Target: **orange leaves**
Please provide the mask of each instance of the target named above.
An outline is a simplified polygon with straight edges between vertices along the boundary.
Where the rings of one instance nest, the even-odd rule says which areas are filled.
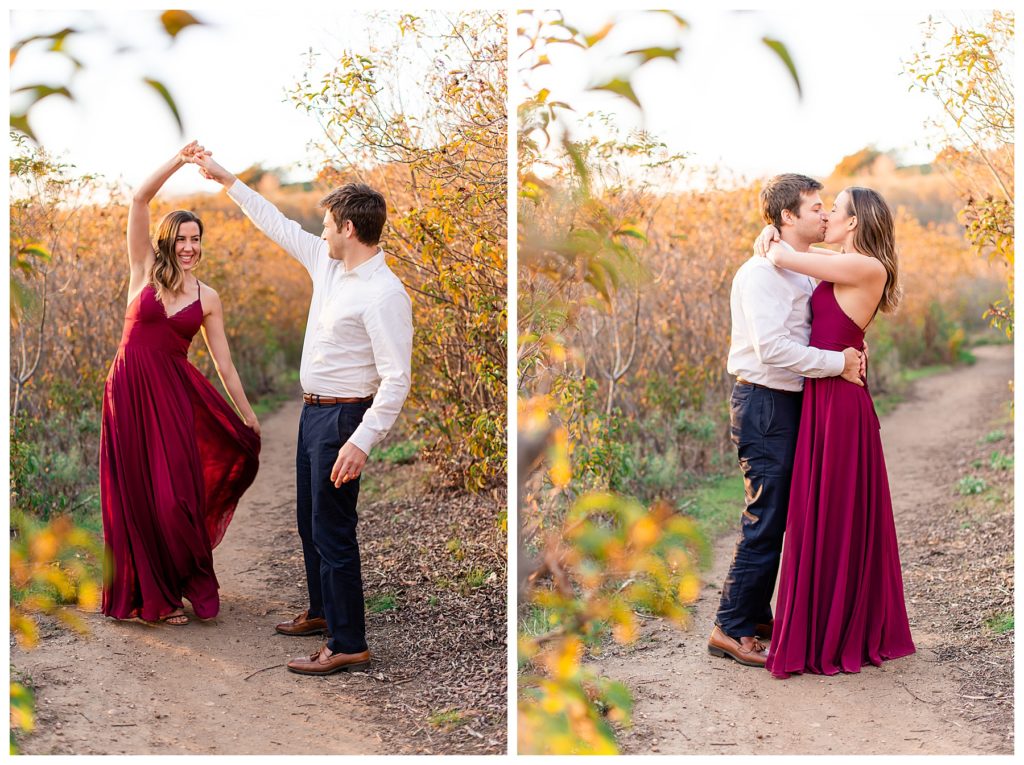
[[[99,589],[93,568],[100,557],[100,544],[92,535],[72,523],[69,517],[61,516],[44,525],[34,521],[15,509],[12,518],[13,533],[10,556],[10,575],[12,587],[11,628],[19,643],[29,649],[37,643],[38,635],[32,614],[45,613],[53,615],[77,629],[82,629],[81,619],[61,607],[65,604],[77,603],[82,609],[93,610],[99,605]]]
[[[610,723],[628,724],[632,706],[630,693],[624,686],[595,676],[585,665],[586,647],[607,624],[616,642],[630,643],[639,636],[638,612],[657,614],[682,623],[686,616],[684,605],[695,600],[700,583],[690,564],[690,551],[699,551],[703,544],[692,523],[661,502],[648,509],[633,501],[613,494],[593,492],[578,498],[566,516],[561,533],[543,555],[543,562],[530,578],[535,584],[529,595],[530,603],[548,613],[548,632],[535,637],[520,635],[519,659],[545,672],[542,676],[525,675],[520,678],[520,753],[615,753],[617,749]],[[546,574],[552,576],[551,588],[538,584]]]

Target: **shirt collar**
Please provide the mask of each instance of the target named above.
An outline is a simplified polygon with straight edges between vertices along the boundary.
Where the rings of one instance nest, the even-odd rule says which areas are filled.
[[[385,264],[385,259],[383,250],[378,248],[377,253],[369,259],[350,271],[346,271],[345,275],[357,276],[362,279],[367,279],[379,268]]]

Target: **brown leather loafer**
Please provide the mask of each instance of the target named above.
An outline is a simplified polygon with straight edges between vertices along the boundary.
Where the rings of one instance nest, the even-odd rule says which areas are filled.
[[[755,625],[755,637],[770,641],[773,635],[774,619],[766,624],[759,624]]]
[[[716,625],[713,630],[707,644],[707,650],[711,655],[721,657],[728,657],[745,666],[764,667],[767,655],[763,645],[755,639],[753,649],[745,649],[740,642],[727,635]]]
[[[316,675],[328,675],[342,671],[352,671],[368,669],[370,665],[370,654],[368,650],[354,654],[332,653],[326,644],[308,657],[300,657],[292,660],[287,663],[288,670],[299,674]]]
[[[278,633],[293,636],[303,636],[324,633],[327,631],[327,624],[325,618],[321,617],[309,619],[307,610],[296,616],[293,620],[277,624],[275,628]]]

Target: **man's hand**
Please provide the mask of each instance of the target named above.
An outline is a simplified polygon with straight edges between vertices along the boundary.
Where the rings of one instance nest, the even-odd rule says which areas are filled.
[[[367,454],[350,442],[346,442],[339,451],[337,459],[332,469],[330,479],[336,488],[340,488],[342,484],[355,479],[359,477],[367,459]]]
[[[757,256],[766,257],[773,242],[780,241],[779,231],[772,225],[766,225],[754,242],[754,251]]]
[[[184,163],[189,163],[193,162],[196,156],[209,155],[209,151],[197,143],[199,142],[194,140],[178,151],[178,159]]]
[[[844,379],[859,386],[864,387],[862,376],[863,354],[851,347],[842,350],[845,360],[845,366],[843,371],[840,376]]]
[[[236,177],[213,160],[210,152],[195,154],[189,161],[193,164],[197,165],[202,176],[207,179],[214,180],[226,187],[230,187],[235,182]]]

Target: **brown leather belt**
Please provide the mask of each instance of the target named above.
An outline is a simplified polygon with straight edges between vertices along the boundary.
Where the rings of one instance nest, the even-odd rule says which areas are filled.
[[[360,398],[346,398],[325,396],[321,396],[317,394],[303,393],[303,399],[304,403],[315,406],[331,406],[341,404],[348,404],[369,402],[373,400],[373,395]]]
[[[737,377],[735,381],[739,384],[748,385],[757,388],[768,390],[779,393],[793,395],[799,394],[803,391],[792,391],[774,388],[760,384],[750,382],[742,378]]]

